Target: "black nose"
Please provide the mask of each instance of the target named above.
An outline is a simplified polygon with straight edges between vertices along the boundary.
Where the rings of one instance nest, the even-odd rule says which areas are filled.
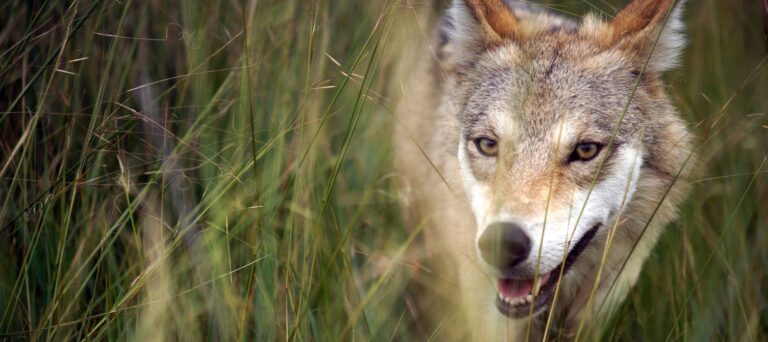
[[[509,270],[527,258],[530,252],[531,246],[531,241],[527,235],[517,224],[508,222],[498,222],[490,225],[481,236],[478,245],[482,257],[487,263],[501,271]]]

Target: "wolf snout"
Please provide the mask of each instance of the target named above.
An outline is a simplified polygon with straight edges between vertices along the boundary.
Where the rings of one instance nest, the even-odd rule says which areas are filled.
[[[531,240],[522,228],[518,224],[511,222],[496,222],[488,226],[481,236],[478,242],[478,246],[482,259],[487,263],[501,272],[509,271],[528,258],[531,248]]]

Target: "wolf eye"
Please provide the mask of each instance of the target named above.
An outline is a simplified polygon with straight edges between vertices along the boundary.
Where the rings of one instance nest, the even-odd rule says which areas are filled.
[[[589,161],[595,158],[599,153],[602,146],[596,143],[579,143],[575,148],[573,152],[569,158],[569,162],[574,161]]]
[[[475,145],[480,153],[485,156],[496,156],[498,153],[498,145],[496,141],[489,138],[482,137],[484,138],[479,138],[474,140]]]

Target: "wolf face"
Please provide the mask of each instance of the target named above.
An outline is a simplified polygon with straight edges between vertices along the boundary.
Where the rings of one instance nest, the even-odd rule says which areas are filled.
[[[554,289],[561,280],[568,281],[572,268],[577,269],[586,250],[594,249],[593,240],[616,233],[626,241],[636,241],[637,232],[617,223],[635,220],[638,226],[650,218],[640,213],[663,200],[659,194],[673,182],[685,159],[678,150],[687,150],[686,129],[665,93],[660,74],[674,66],[684,43],[679,6],[673,8],[674,0],[635,0],[608,23],[590,15],[580,24],[514,3],[468,0],[454,2],[443,25],[446,56],[442,64],[449,66],[443,109],[459,117],[457,156],[461,179],[476,221],[475,250],[479,266],[497,282],[496,308],[502,313],[515,319],[544,310],[553,298]]]

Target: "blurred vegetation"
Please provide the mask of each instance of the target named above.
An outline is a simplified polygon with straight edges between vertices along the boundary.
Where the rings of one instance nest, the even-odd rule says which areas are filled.
[[[393,27],[420,27],[419,35],[429,35],[428,22],[407,26],[416,16],[439,12],[447,1],[264,0],[260,1],[97,1],[13,0],[0,3],[0,294],[0,339],[118,339],[161,340],[234,339],[383,340],[440,339],[439,328],[421,320],[414,304],[412,255],[418,255],[419,229],[402,224],[395,176],[391,172],[392,103],[398,90],[395,65],[403,51]],[[700,162],[692,196],[649,260],[639,283],[613,320],[592,335],[614,340],[764,340],[768,335],[768,189],[765,160],[768,147],[768,76],[759,1],[689,1],[686,17],[691,41],[681,68],[668,74],[669,90],[699,139]],[[612,15],[625,1],[544,1],[551,9],[577,17],[590,10]]]

